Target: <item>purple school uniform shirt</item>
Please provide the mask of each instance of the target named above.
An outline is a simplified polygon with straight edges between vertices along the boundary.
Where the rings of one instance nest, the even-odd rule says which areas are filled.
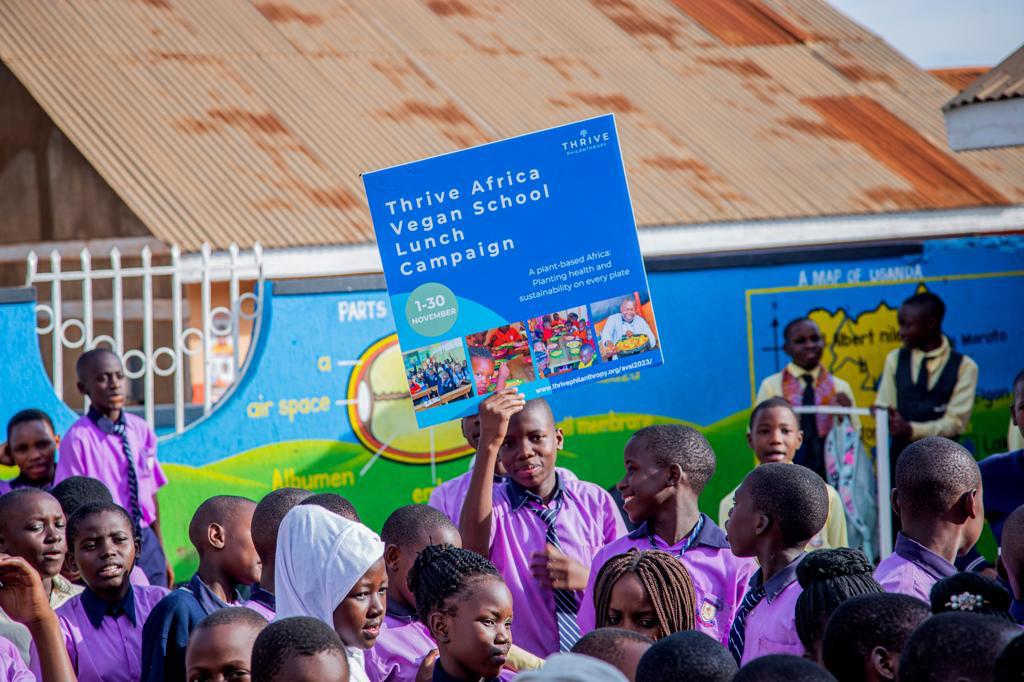
[[[121,439],[118,435],[105,433],[87,415],[78,419],[71,427],[61,441],[54,482],[58,483],[66,478],[77,475],[96,478],[108,486],[117,504],[130,511],[129,485],[127,469],[128,463],[124,455]],[[167,480],[156,457],[156,437],[144,420],[126,412],[125,419],[138,479],[138,499],[142,517],[142,528],[149,527],[157,518],[156,491],[166,484]]]
[[[702,513],[703,524],[697,536],[688,549],[683,550],[689,538],[685,537],[672,546],[656,535],[649,535],[646,524],[608,544],[595,555],[578,616],[578,622],[582,635],[596,628],[594,588],[597,575],[604,563],[614,556],[625,553],[632,549],[643,550],[657,549],[677,556],[690,575],[696,593],[696,629],[727,645],[729,632],[735,611],[743,596],[750,578],[757,568],[754,559],[736,557],[731,551],[723,530]]]
[[[413,614],[393,602],[388,604],[388,608],[380,634],[374,646],[365,653],[365,669],[370,682],[414,682],[423,658],[437,647],[426,626],[417,620]],[[504,670],[498,677],[502,680],[512,680],[516,675],[514,671]]]
[[[428,505],[437,509],[443,513],[457,526],[459,525],[461,512],[472,477],[472,470],[437,486],[432,492],[428,501]],[[577,480],[577,476],[570,471],[556,466],[555,471],[566,481]],[[504,478],[500,476],[494,476],[495,491],[503,484]]]
[[[513,597],[513,643],[531,653],[542,658],[559,651],[559,636],[555,613],[554,592],[543,588],[532,574],[530,566],[532,554],[545,551],[547,525],[533,509],[538,505],[522,487],[511,481],[495,489],[491,529],[490,558],[503,577]],[[600,549],[625,533],[623,521],[609,493],[595,484],[577,480],[567,480],[558,475],[554,496],[548,506],[556,505],[560,496],[562,505],[555,524],[562,552],[585,566],[591,566],[595,556]]]
[[[953,564],[900,532],[897,536],[893,554],[880,562],[874,573],[874,577],[886,591],[908,595],[929,603],[932,586],[940,579],[954,575],[958,571]]]
[[[0,678],[8,682],[35,682],[36,677],[25,664],[19,651],[15,644],[5,638],[0,637]]]
[[[142,630],[147,617],[155,606],[168,592],[166,588],[151,586],[133,586],[121,604],[112,606],[104,602],[88,589],[56,610],[67,650],[79,682],[130,682],[139,680],[141,675]],[[37,655],[33,649],[32,657],[34,673],[41,679]]]
[[[773,654],[803,655],[804,648],[797,634],[795,620],[795,606],[802,589],[796,577],[796,568],[805,555],[801,555],[765,583],[766,595],[750,612],[746,621],[744,633],[744,647],[741,666],[758,657]],[[762,573],[759,568],[750,579],[749,588],[756,588],[762,584]]]

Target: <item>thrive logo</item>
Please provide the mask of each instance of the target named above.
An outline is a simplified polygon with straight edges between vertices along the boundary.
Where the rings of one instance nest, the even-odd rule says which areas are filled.
[[[572,140],[562,142],[563,149],[567,155],[577,154],[607,146],[610,140],[610,134],[607,132],[603,132],[592,134],[585,129],[581,129],[577,138]]]

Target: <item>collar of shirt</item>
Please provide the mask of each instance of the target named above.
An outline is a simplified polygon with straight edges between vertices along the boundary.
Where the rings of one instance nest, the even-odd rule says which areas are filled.
[[[133,626],[137,626],[135,605],[133,589],[130,584],[126,594],[117,604],[112,604],[102,599],[91,590],[87,588],[81,594],[82,605],[89,621],[96,630],[100,629],[105,616],[109,615],[115,618],[123,613],[128,617]]]
[[[814,380],[816,382],[821,372],[822,368],[820,364],[810,370],[805,369],[790,361],[785,368],[791,376],[799,378],[805,375],[810,375]]]
[[[802,552],[795,560],[775,574],[763,585],[766,595],[766,599],[770,603],[787,587],[797,580],[796,571],[797,567],[806,554]],[[762,586],[763,574],[763,568],[759,568],[749,580],[749,589],[757,588]]]
[[[894,551],[898,556],[919,566],[939,579],[951,576],[958,572],[955,566],[944,558],[915,541],[899,532],[895,544]]]
[[[519,484],[510,477],[506,478],[506,486],[511,506],[513,512],[517,511],[528,501],[532,501],[544,506],[543,500],[536,494],[528,490]],[[552,501],[560,500],[565,492],[564,484],[561,476],[556,472],[554,472],[556,480],[552,497]]]
[[[88,418],[102,431],[107,434],[114,433],[113,429],[113,425],[118,423],[125,424],[125,413],[123,409],[120,411],[118,419],[116,422],[110,419],[98,411],[94,406],[90,406],[87,412]]]
[[[266,607],[272,611],[276,611],[276,598],[274,594],[257,584],[252,589],[250,594],[249,601],[258,603]]]
[[[949,354],[952,349],[949,339],[943,334],[941,345],[937,348],[926,352],[919,349],[915,349],[922,354],[923,359],[930,361]]]
[[[469,682],[466,680],[455,677],[447,673],[443,668],[439,659],[438,659],[434,666],[432,676],[432,682]],[[486,682],[495,682],[501,678],[478,678]]]
[[[73,584],[58,574],[52,578],[52,587],[49,599],[50,606],[55,609],[64,603],[69,599],[82,591],[79,587]]]
[[[190,591],[197,600],[204,612],[208,615],[220,609],[229,607],[231,605],[218,597],[200,578],[197,572],[184,588]],[[239,596],[236,591],[235,597],[235,601],[239,601]]]
[[[717,549],[729,548],[724,531],[705,514],[701,513],[701,517],[703,521],[703,525],[697,537],[690,547],[694,547],[699,545]],[[646,537],[659,537],[648,531],[648,525],[645,520],[634,530],[629,533],[628,537],[633,540],[642,539]],[[664,543],[664,539],[660,538]]]
[[[415,611],[399,603],[393,599],[387,599],[386,614],[405,623],[412,623],[418,620]]]

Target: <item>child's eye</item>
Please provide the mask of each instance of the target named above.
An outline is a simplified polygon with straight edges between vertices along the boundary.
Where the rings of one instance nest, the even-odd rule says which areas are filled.
[[[617,625],[621,623],[622,619],[619,614],[612,613],[607,616],[608,623],[612,625]]]
[[[637,621],[638,625],[644,628],[655,628],[657,625],[657,621],[650,619],[642,619]]]
[[[489,627],[493,626],[495,624],[495,620],[489,618],[485,618],[480,620],[480,622],[486,626]]]

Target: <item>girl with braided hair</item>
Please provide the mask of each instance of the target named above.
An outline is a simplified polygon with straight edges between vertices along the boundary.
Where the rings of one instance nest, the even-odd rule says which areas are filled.
[[[695,629],[696,598],[692,581],[685,567],[672,554],[655,550],[639,551],[634,550],[612,557],[601,568],[595,581],[594,600],[597,627],[617,627],[645,634],[657,640],[675,632]]]
[[[438,646],[438,657],[433,670],[433,682],[490,682],[497,679],[507,660],[511,645],[512,599],[511,594],[494,565],[475,552],[448,545],[427,545],[417,557],[408,575],[409,587],[415,597],[416,607],[420,620],[425,623]]]

